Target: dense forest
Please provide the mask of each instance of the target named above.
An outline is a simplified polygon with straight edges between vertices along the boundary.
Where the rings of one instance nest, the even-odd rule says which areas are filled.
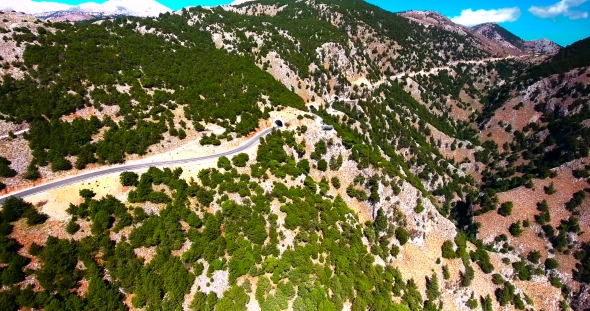
[[[229,270],[230,287],[220,299],[214,293],[206,294],[198,292],[191,303],[193,310],[243,310],[250,299],[251,285],[242,276],[258,277],[255,296],[263,310],[284,310],[292,298],[294,310],[341,310],[345,301],[351,301],[354,310],[363,310],[370,306],[375,310],[409,310],[436,309],[436,301],[439,296],[438,281],[431,279],[432,289],[426,302],[412,280],[405,282],[397,268],[376,266],[361,239],[368,239],[373,253],[386,257],[400,252],[393,240],[405,245],[408,238],[403,226],[388,222],[383,214],[379,214],[375,223],[363,228],[341,197],[329,199],[323,194],[323,187],[307,177],[303,185],[289,188],[280,181],[275,181],[273,190],[266,194],[260,185],[272,175],[282,181],[288,175],[308,174],[310,165],[301,160],[297,163],[283,151],[283,144],[295,148],[299,139],[289,132],[276,132],[266,138],[258,151],[257,162],[238,173],[242,156],[233,157],[233,164],[225,158],[219,160],[219,169],[206,169],[198,174],[198,181],[188,183],[179,177],[183,169],[151,169],[140,176],[133,173],[121,173],[121,183],[132,187],[129,197],[130,206],[110,196],[95,200],[95,193],[87,189],[79,191],[84,203],[70,206],[68,211],[73,217],[66,230],[72,235],[80,229],[79,222],[90,222],[90,235],[79,241],[49,237],[43,246],[31,244],[25,258],[17,253],[23,247],[7,236],[12,232],[12,223],[25,216],[29,225],[33,226],[43,222],[45,218],[20,199],[12,198],[5,203],[1,215],[4,241],[0,258],[4,266],[2,270],[2,284],[9,289],[0,292],[1,303],[5,310],[17,310],[21,307],[40,308],[47,310],[124,310],[122,293],[133,294],[132,306],[152,310],[179,308],[196,277],[214,278],[217,270]],[[141,208],[133,206],[145,202],[165,204],[166,208],[157,215],[147,214]],[[270,211],[272,200],[282,201],[280,210],[286,214],[284,229],[279,230],[276,214]],[[294,245],[286,249],[278,245],[285,228],[297,232]],[[139,247],[156,247],[156,256],[147,263],[132,251]],[[124,241],[115,244],[108,236],[131,226],[132,230]],[[43,290],[14,285],[34,275]],[[41,269],[20,271],[30,262],[30,256],[41,263]],[[76,292],[80,281],[89,282],[88,291],[82,298]],[[187,240],[193,245],[179,257],[171,255],[171,251],[179,250]],[[216,197],[221,210],[213,214],[206,211]],[[391,296],[401,297],[400,303],[392,303]],[[154,186],[165,187],[166,191],[154,191]],[[228,199],[238,193],[239,200]],[[189,226],[188,230],[181,226],[181,221]],[[82,262],[85,269],[80,269],[77,262]]]
[[[27,73],[21,81],[5,75],[0,87],[1,111],[7,119],[16,123],[27,121],[31,129],[27,136],[34,158],[32,165],[45,166],[50,162],[52,171],[69,170],[74,166],[64,157],[77,156],[75,167],[81,169],[90,163],[121,163],[131,154],[145,155],[150,146],[162,141],[164,131],[183,139],[187,125],[175,122],[173,110],[182,109],[185,118],[193,122],[192,128],[203,130],[202,122],[218,124],[226,128],[226,133],[243,136],[258,128],[259,120],[268,118],[268,110],[261,110],[257,104],[265,95],[271,105],[303,108],[303,101],[270,76],[253,65],[247,58],[228,54],[214,48],[209,35],[189,26],[182,16],[166,15],[157,20],[122,18],[104,21],[99,25],[92,23],[54,23],[46,26],[58,29],[55,33],[48,31],[28,39],[39,43],[27,46],[21,66]],[[112,118],[76,119],[72,124],[59,119],[89,105],[99,110],[106,106],[118,106],[118,113]],[[138,28],[155,30],[155,34],[139,34]],[[92,138],[100,132],[104,137],[97,141]]]

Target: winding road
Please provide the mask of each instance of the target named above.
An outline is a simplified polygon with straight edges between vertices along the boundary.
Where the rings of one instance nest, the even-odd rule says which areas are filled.
[[[262,131],[254,136],[243,144],[231,150],[210,155],[185,159],[135,164],[125,164],[101,169],[69,177],[30,188],[0,197],[0,205],[2,205],[8,197],[13,196],[22,198],[65,186],[106,175],[128,171],[136,171],[146,169],[150,167],[167,167],[176,166],[184,164],[192,164],[219,158],[223,156],[230,156],[241,152],[251,147],[259,142],[260,138],[265,136],[272,132],[275,127],[271,127]]]

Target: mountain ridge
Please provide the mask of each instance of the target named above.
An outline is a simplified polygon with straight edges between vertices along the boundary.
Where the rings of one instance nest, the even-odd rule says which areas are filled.
[[[552,55],[557,53],[561,47],[548,39],[526,41],[517,36],[496,23],[485,23],[470,27],[463,26],[455,23],[447,17],[435,11],[427,11],[412,10],[398,13],[396,14],[425,25],[439,27],[449,31],[457,33],[463,36],[467,36],[471,35],[477,37],[482,43],[482,47],[487,49],[493,53],[508,55],[537,54]]]
[[[37,17],[46,19],[62,17],[67,15],[78,14],[82,14],[100,18],[114,16],[127,16],[152,17],[157,16],[161,13],[169,12],[172,10],[155,0],[109,0],[100,4],[93,2],[88,2],[77,5],[52,5],[46,4],[40,7],[31,1],[25,1],[21,3],[6,5],[0,9],[20,11]]]
[[[551,55],[555,55],[562,47],[552,41],[547,39],[531,40],[528,41],[521,38],[500,25],[496,23],[486,23],[469,27],[473,32],[481,35],[502,45],[503,46],[517,49],[523,52],[528,53]]]

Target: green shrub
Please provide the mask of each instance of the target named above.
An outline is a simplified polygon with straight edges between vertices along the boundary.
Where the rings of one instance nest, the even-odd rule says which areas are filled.
[[[325,159],[321,159],[318,161],[317,168],[317,169],[323,172],[325,172],[327,170],[328,164]]]
[[[123,186],[128,186],[126,187],[133,186],[137,186],[139,182],[139,176],[137,173],[131,172],[124,172],[120,174],[120,181]]]
[[[495,285],[499,285],[504,283],[505,282],[501,274],[496,273],[492,275],[492,281]]]
[[[396,238],[402,246],[404,245],[408,242],[409,238],[409,234],[405,228],[401,227],[397,227],[395,231],[395,236]]]
[[[457,258],[457,255],[454,249],[455,246],[453,242],[449,240],[448,240],[444,242],[441,248],[442,248],[442,257],[448,259],[453,259]]]
[[[332,186],[336,189],[338,189],[342,186],[341,185],[340,181],[338,177],[333,177],[331,178],[331,182]]]
[[[218,159],[217,166],[219,168],[225,169],[227,171],[231,170],[232,166],[230,161],[227,157],[223,156]]]
[[[79,193],[80,197],[85,198],[83,199],[87,200],[91,199],[96,196],[96,192],[95,194],[92,190],[87,189],[83,189],[79,191]]]
[[[559,265],[558,261],[554,258],[547,258],[545,262],[545,266],[546,270],[558,269]]]
[[[511,224],[509,228],[509,232],[510,232],[512,236],[517,237],[521,236],[523,232],[522,228],[521,227],[521,223],[519,220],[518,222]]]
[[[1,156],[0,157],[0,177],[10,178],[16,176],[17,172],[13,169],[10,167],[11,163],[11,161],[10,161],[5,158]]]
[[[513,202],[504,202],[498,210],[498,214],[499,214],[502,216],[506,217],[511,215],[513,208],[514,205]]]
[[[247,163],[250,159],[248,155],[249,154],[241,153],[232,158],[233,165],[237,167],[245,167]]]
[[[544,186],[544,192],[549,195],[552,195],[556,193],[557,191],[554,186],[554,184],[552,181],[551,184],[548,186]]]

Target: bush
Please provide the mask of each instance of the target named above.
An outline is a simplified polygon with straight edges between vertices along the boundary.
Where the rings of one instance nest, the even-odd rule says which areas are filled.
[[[532,263],[537,264],[540,262],[541,256],[540,252],[538,251],[532,251],[527,255],[527,259]]]
[[[555,269],[559,267],[559,264],[556,259],[552,258],[547,258],[545,262],[545,266],[546,270],[550,270]]]
[[[339,181],[338,177],[335,177],[331,178],[331,181],[332,185],[335,189],[339,189],[341,186],[340,179]]]
[[[241,153],[237,155],[232,159],[232,161],[234,166],[239,167],[245,167],[247,163],[250,159],[248,155],[249,154]]]
[[[68,223],[66,227],[66,232],[71,235],[75,234],[80,228],[80,225],[76,222],[76,218],[74,216]]]
[[[70,161],[69,161],[63,157],[62,157],[57,156],[51,163],[51,170],[54,172],[71,170],[73,167]]]
[[[553,181],[549,186],[544,186],[544,192],[549,195],[552,195],[556,193],[557,192],[554,186],[554,185]]]
[[[511,224],[509,228],[509,232],[510,232],[512,236],[517,237],[521,236],[523,231],[521,227],[521,223],[519,220],[518,222]]]
[[[16,176],[17,172],[13,169],[10,167],[11,163],[10,161],[5,158],[1,156],[0,157],[0,177],[10,178]]]
[[[465,269],[465,273],[462,274],[462,277],[461,286],[465,287],[469,287],[475,277],[475,273],[474,269],[470,266],[466,266]]]
[[[133,186],[137,186],[139,183],[139,176],[137,173],[131,172],[124,172],[120,174],[120,181],[123,186],[128,186],[126,187]]]
[[[575,211],[577,207],[581,206],[581,205],[586,197],[586,195],[584,191],[583,190],[578,192],[574,193],[573,198],[569,201],[567,202],[565,206],[568,211],[573,212]]]
[[[30,163],[27,168],[27,170],[23,175],[24,178],[28,180],[32,180],[33,181],[38,179],[41,178],[41,175],[38,168],[34,163]]]
[[[28,210],[33,208],[31,203],[26,202],[20,198],[12,197],[8,197],[2,206],[2,218],[7,222],[13,222],[19,220]]]
[[[420,199],[418,199],[417,204],[414,210],[415,212],[419,214],[423,212],[425,208],[423,204],[422,205],[422,200]]]
[[[88,189],[83,189],[79,191],[79,195],[83,198],[87,200],[91,199],[96,196],[96,193]]]
[[[322,159],[318,160],[317,169],[323,172],[325,172],[327,170],[328,164],[326,160]]]
[[[450,279],[450,274],[449,269],[447,265],[445,265],[442,267],[443,277],[446,280]]]
[[[511,215],[513,208],[513,202],[504,202],[498,210],[498,214],[499,214],[502,216],[506,217],[510,215]]]
[[[499,285],[504,283],[505,282],[501,274],[496,273],[492,275],[492,281],[495,285]]]
[[[219,168],[225,169],[227,171],[231,170],[232,166],[230,161],[227,157],[223,156],[218,159],[217,166]]]
[[[453,259],[457,258],[457,255],[454,249],[454,244],[452,241],[448,240],[444,242],[441,248],[442,250],[442,257],[448,259]]]
[[[406,244],[408,242],[409,238],[409,234],[406,229],[402,227],[398,227],[397,229],[396,227],[395,234],[396,238],[402,246]]]
[[[38,225],[44,223],[48,218],[47,214],[39,213],[35,208],[31,208],[26,211],[24,215],[27,219],[27,225],[29,226],[33,226]]]

